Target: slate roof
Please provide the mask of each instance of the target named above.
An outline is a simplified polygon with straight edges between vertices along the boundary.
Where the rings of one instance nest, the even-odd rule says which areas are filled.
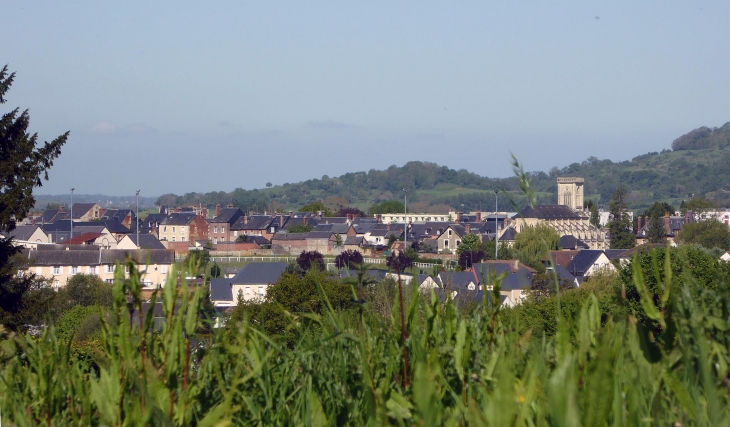
[[[514,227],[508,227],[500,237],[500,241],[514,241],[518,233]]]
[[[626,258],[622,255],[628,251],[625,249],[605,249],[604,252],[610,260],[624,258]]]
[[[501,284],[501,290],[519,290],[531,287],[532,278],[536,272],[534,269],[517,262],[517,268],[515,268],[515,261],[511,260],[493,260],[472,265],[476,275],[480,280],[484,277],[491,277],[491,273],[496,273],[497,278],[504,273],[507,273]]]
[[[309,234],[310,233],[287,233],[283,232],[281,233],[277,233],[272,236],[272,241],[299,240],[306,240]]]
[[[177,225],[186,226],[190,224],[194,220],[197,215],[192,212],[182,212],[180,213],[173,213],[168,215],[161,223],[161,225]]]
[[[226,278],[210,278],[210,301],[233,301],[232,286],[232,279]]]
[[[243,211],[239,208],[223,208],[218,216],[209,220],[210,223],[234,223],[239,217],[243,215]]]
[[[57,230],[67,231],[71,228],[71,220],[57,220],[51,223],[42,224],[41,227],[42,230],[47,233],[54,232],[59,231]]]
[[[524,218],[551,219],[582,219],[583,217],[573,211],[570,207],[563,205],[537,205],[533,208],[527,205],[521,212],[514,216],[515,219]]]
[[[275,218],[269,215],[253,215],[246,218],[248,222],[244,223],[246,220],[243,216],[237,219],[235,223],[231,226],[231,230],[264,230],[268,228]],[[278,227],[278,220],[277,225]]]
[[[129,256],[140,264],[172,264],[174,261],[174,252],[166,250],[119,250],[115,249],[107,250],[65,250],[35,250],[29,252],[29,257],[33,265],[93,265],[122,263]]]
[[[560,249],[568,249],[572,250],[583,249],[589,249],[589,247],[586,243],[572,235],[564,235],[560,237],[559,244]]]
[[[357,234],[361,235],[366,233],[370,231],[375,228],[378,224],[374,222],[362,222],[355,224],[353,222],[353,227],[354,227]]]
[[[105,226],[110,233],[123,234],[127,234],[131,232],[130,229],[125,226],[118,220],[112,219],[106,220],[93,221],[81,222],[74,222],[74,230],[76,227],[97,226]]]
[[[28,241],[31,237],[34,232],[40,227],[36,225],[18,225],[13,231],[9,232],[2,232],[3,235],[9,235],[15,238],[15,240],[24,241]]]
[[[593,266],[596,260],[604,252],[601,250],[580,250],[573,258],[571,262],[565,267],[570,273],[576,276],[583,276],[585,272]]]
[[[139,234],[139,243],[137,243],[137,234],[130,234],[129,238],[142,249],[166,249],[164,245],[152,234]]]
[[[553,265],[559,265],[563,267],[567,267],[579,251],[577,250],[564,250],[562,251],[550,251],[550,257],[546,257],[543,261],[547,261],[552,260]]]
[[[449,291],[454,290],[467,290],[468,283],[473,283],[477,288],[479,285],[479,280],[475,277],[474,273],[470,271],[456,272],[443,271],[438,274],[437,281],[441,287]]]
[[[322,217],[322,218],[318,220],[319,224],[347,224],[347,218],[345,217]]]
[[[631,249],[626,250],[619,256],[622,258],[629,258],[633,257],[636,252],[640,253],[644,251],[648,251],[656,249],[666,249],[666,244],[653,244],[645,243],[647,244],[638,245]]]
[[[128,209],[107,209],[102,216],[101,214],[101,219],[116,219],[120,221],[124,220],[128,216],[134,219],[135,215],[134,210]]]
[[[347,236],[343,243],[345,245],[358,245],[358,246],[362,244],[364,238],[361,236]]]
[[[572,284],[576,284],[576,277],[572,274],[565,268],[559,265],[553,265],[552,270],[558,275],[559,279],[568,281]],[[546,273],[550,274],[550,268],[548,268]]]
[[[46,209],[42,214],[40,220],[43,224],[51,223],[54,219],[55,218],[59,211],[58,209]]]
[[[79,218],[87,213],[94,207],[95,203],[74,203],[72,209],[73,213],[73,217],[74,219]]]
[[[270,245],[271,243],[272,242],[263,236],[253,235],[247,236],[248,238],[248,242],[255,243],[259,245],[260,246]]]
[[[242,268],[231,280],[231,284],[271,284],[276,282],[285,270],[288,264],[284,262],[253,262]]]
[[[310,232],[305,234],[307,234],[306,239],[329,239],[332,237],[333,233],[328,231],[314,231]]]

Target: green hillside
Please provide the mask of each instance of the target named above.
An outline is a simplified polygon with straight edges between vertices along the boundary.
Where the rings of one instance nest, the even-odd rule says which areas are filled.
[[[171,194],[163,195],[157,200],[158,204],[167,205],[205,204],[211,206],[230,203],[248,210],[265,211],[297,209],[308,203],[319,200],[334,208],[345,205],[354,206],[366,211],[372,204],[393,199],[403,199],[403,189],[408,190],[409,206],[415,211],[444,211],[449,209],[494,211],[494,189],[504,190],[499,196],[500,210],[512,209],[509,195],[514,197],[515,209],[527,203],[518,190],[517,178],[492,179],[463,170],[456,170],[432,163],[413,161],[401,167],[392,166],[387,169],[348,173],[338,177],[327,177],[251,191],[237,189],[231,192],[191,193],[181,196]],[[580,163],[574,163],[561,169],[554,168],[548,172],[531,172],[532,184],[537,191],[538,203],[555,203],[558,176],[577,176],[586,178],[586,197],[606,206],[609,198],[619,185],[625,185],[629,193],[630,209],[643,210],[656,201],[663,201],[678,207],[680,202],[693,196],[702,196],[724,206],[730,203],[730,122],[719,128],[700,127],[678,138],[672,143],[672,149],[648,153],[620,163],[591,157]]]

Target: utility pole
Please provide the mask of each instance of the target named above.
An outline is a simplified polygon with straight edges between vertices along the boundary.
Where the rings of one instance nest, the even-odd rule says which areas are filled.
[[[499,259],[498,258],[498,243],[499,239],[498,220],[497,214],[498,212],[498,196],[499,190],[494,189],[495,199],[495,260]]]
[[[138,216],[139,210],[139,197],[140,189],[136,190],[136,214],[135,218],[136,236],[136,244],[138,249],[140,249],[139,246],[139,220]]]
[[[404,194],[405,192],[404,199],[404,254],[406,253],[405,251],[407,248],[407,228],[408,224],[407,219],[407,190],[403,188]]]
[[[73,231],[73,196],[75,189],[76,188],[71,188],[71,195],[70,216],[70,232],[68,244],[69,244],[70,246],[72,237]]]

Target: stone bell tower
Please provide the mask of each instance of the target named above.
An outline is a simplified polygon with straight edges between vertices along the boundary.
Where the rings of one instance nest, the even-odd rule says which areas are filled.
[[[584,178],[572,177],[557,177],[558,193],[558,205],[565,205],[576,211],[582,211],[584,202]]]

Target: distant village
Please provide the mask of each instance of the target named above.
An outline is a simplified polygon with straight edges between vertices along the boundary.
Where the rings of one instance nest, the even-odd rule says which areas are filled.
[[[425,274],[406,275],[409,280],[415,280],[421,290],[432,290],[465,302],[482,299],[490,274],[505,274],[501,289],[501,305],[514,306],[526,297],[536,271],[516,260],[495,259],[473,264],[465,271],[454,271],[450,267],[461,242],[466,235],[477,235],[481,242],[495,241],[507,246],[513,245],[517,235],[528,227],[546,223],[560,235],[559,251],[553,251],[545,263],[547,269],[556,273],[562,280],[578,286],[587,278],[600,271],[615,270],[616,263],[629,258],[646,242],[648,220],[637,217],[635,233],[638,247],[630,249],[609,249],[610,236],[605,226],[610,219],[607,212],[601,212],[600,227],[590,223],[590,212],[584,209],[583,178],[558,178],[557,204],[523,208],[522,212],[451,212],[447,214],[407,212],[364,216],[327,217],[321,212],[295,212],[261,213],[245,212],[236,207],[216,205],[213,210],[203,206],[164,207],[140,220],[132,209],[105,209],[95,203],[75,203],[68,209],[61,207],[30,215],[10,233],[29,261],[27,270],[17,272],[45,278],[54,289],[62,287],[76,274],[93,274],[110,283],[114,281],[116,268],[130,258],[137,262],[145,288],[155,290],[165,285],[176,261],[186,257],[190,251],[205,250],[225,268],[221,277],[210,280],[210,299],[217,308],[224,309],[235,306],[240,296],[245,300],[261,299],[286,268],[288,261],[306,251],[316,251],[329,258],[350,250],[360,251],[366,263],[382,264],[386,254],[416,247],[421,259],[432,260],[434,264],[422,263],[415,268]],[[688,211],[685,215],[667,213],[664,218],[666,237],[670,243],[685,223],[703,220],[730,222],[730,212],[722,211],[700,218]],[[225,267],[225,260],[250,261],[241,269]],[[373,269],[368,273],[378,280],[394,273]],[[436,264],[443,266],[436,274],[426,274]],[[353,273],[345,270],[337,273],[344,277]]]

